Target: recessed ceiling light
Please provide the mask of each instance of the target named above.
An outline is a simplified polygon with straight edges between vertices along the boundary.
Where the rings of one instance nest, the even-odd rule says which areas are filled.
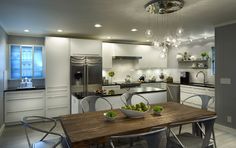
[[[59,29],[58,28],[57,32],[63,32],[63,30]]]
[[[207,39],[209,37],[205,36],[204,39]]]
[[[107,36],[107,39],[111,39],[111,37],[109,36]]]
[[[150,40],[145,40],[148,42],[150,42]]]
[[[27,29],[25,29],[24,32],[31,32]]]
[[[99,28],[103,26],[100,24],[95,24],[94,27]]]
[[[139,30],[135,28],[134,28],[130,30],[133,32],[135,32]]]

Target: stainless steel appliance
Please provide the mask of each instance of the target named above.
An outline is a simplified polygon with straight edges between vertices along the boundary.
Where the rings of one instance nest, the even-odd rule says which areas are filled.
[[[75,96],[76,98],[81,99],[86,96],[95,94],[97,90],[102,88],[102,58],[100,57],[94,57],[76,56],[71,56],[70,61],[71,75],[70,73],[71,93],[71,94]]]
[[[180,83],[183,84],[189,84],[190,80],[190,73],[188,72],[181,72],[180,77]]]

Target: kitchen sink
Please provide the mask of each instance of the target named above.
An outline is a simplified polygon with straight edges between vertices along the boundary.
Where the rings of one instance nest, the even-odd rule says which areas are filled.
[[[213,84],[205,83],[207,84],[201,83],[190,83],[190,85],[195,86],[208,87],[215,87],[215,85]]]

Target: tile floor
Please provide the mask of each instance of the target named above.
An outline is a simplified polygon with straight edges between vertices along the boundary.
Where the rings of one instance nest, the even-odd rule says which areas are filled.
[[[0,138],[0,148],[26,148],[28,147],[27,142],[24,131],[24,129],[19,125],[15,126],[10,126],[6,127],[1,137]],[[216,137],[217,141],[217,147],[220,148],[236,148],[236,134],[230,133],[218,128],[215,128]],[[59,122],[57,123],[59,123],[56,129],[55,128],[55,132],[62,134],[64,134]],[[30,132],[31,135],[30,136],[33,140],[37,139],[40,135],[39,135],[34,132]],[[183,129],[188,130],[192,129],[190,128],[192,127],[183,127]],[[37,125],[42,127],[42,124],[39,124]],[[45,127],[46,128],[48,128],[47,124]]]

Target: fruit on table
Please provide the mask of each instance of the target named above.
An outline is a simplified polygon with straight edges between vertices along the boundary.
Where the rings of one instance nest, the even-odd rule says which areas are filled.
[[[115,118],[117,115],[117,113],[113,111],[108,111],[107,113],[106,111],[106,116],[110,118]]]
[[[153,110],[155,112],[161,112],[165,109],[161,106],[157,106],[159,105],[155,106],[154,105]]]
[[[142,112],[144,112],[148,110],[149,108],[150,107],[142,102],[141,103],[133,105],[126,105],[120,108],[123,108],[121,109],[132,110]]]

